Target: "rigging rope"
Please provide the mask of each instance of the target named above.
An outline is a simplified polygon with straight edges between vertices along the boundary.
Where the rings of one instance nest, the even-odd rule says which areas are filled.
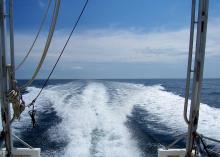
[[[34,72],[31,79],[20,88],[20,90],[23,90],[33,82],[37,75],[45,59],[50,45],[54,32],[56,24],[59,11],[60,4],[60,0],[56,0],[55,5],[53,12],[52,22],[51,23],[50,29],[47,39],[43,53],[37,67]]]
[[[183,133],[185,134],[181,134],[176,137],[177,139],[173,142],[167,146],[164,147],[167,149],[167,150],[174,146],[174,145],[183,139],[187,136],[187,133]]]
[[[203,138],[217,143],[220,143],[220,140],[215,139],[205,136],[201,134],[200,133],[201,138]]]
[[[210,152],[215,154],[219,156],[220,156],[220,152],[218,152],[212,149],[208,149],[209,151]]]
[[[209,140],[213,142],[220,143],[220,140],[212,139],[214,138],[207,137],[201,134],[199,134],[199,135],[202,141],[204,139]],[[218,152],[213,149],[207,148],[207,152],[208,151],[215,154],[220,156],[220,152]]]
[[[55,63],[52,69],[44,83],[41,89],[37,95],[33,100],[29,106],[35,105],[34,104],[35,102],[42,92],[43,90],[46,86],[49,80],[57,65],[65,50],[67,45],[69,42],[69,41],[71,38],[79,22],[85,10],[89,0],[86,0],[85,4],[84,4],[83,8],[80,13],[80,14],[77,19],[66,41],[63,48],[60,53],[60,54]]]
[[[202,137],[199,135],[198,135],[201,142],[206,153],[208,157],[211,157],[210,152],[209,154],[208,148]]]
[[[43,17],[42,21],[41,21],[39,29],[33,42],[26,55],[25,56],[15,69],[16,70],[17,70],[21,67],[28,57],[32,50],[38,38],[41,31],[46,20],[47,14],[48,16],[49,9],[51,5],[51,0],[49,0],[48,5],[44,14]]]

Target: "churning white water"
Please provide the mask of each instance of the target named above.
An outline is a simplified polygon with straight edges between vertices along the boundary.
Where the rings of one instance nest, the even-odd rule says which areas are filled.
[[[85,83],[74,82],[58,85],[50,86],[45,89],[42,95],[36,104],[38,110],[44,110],[48,108],[48,101],[52,103],[51,107],[55,109],[58,116],[62,118],[62,122],[50,128],[48,132],[49,137],[58,142],[61,140],[66,139],[68,143],[61,153],[64,157],[80,156],[78,157],[88,157],[92,156],[97,157],[137,157],[143,155],[139,148],[136,140],[126,125],[127,116],[130,115],[134,106],[138,106],[150,114],[152,121],[156,121],[172,129],[173,133],[184,133],[187,131],[187,127],[183,119],[183,104],[184,98],[167,91],[161,85],[147,86],[139,84],[105,81],[93,81]],[[199,132],[214,138],[220,139],[220,118],[218,115],[220,114],[220,110],[209,106],[205,104],[201,104],[200,120],[199,125]],[[30,102],[40,89],[33,87],[28,88],[29,93],[24,95],[24,99]],[[24,125],[26,120],[24,115],[23,121],[22,125]],[[15,126],[19,129],[19,123]]]

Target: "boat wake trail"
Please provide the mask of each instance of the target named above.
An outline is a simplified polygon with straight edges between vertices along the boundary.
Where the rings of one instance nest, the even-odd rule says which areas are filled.
[[[125,125],[126,114],[122,112],[116,111],[117,109],[112,107],[109,103],[109,99],[108,94],[106,88],[103,84],[99,83],[89,83],[78,93],[68,93],[73,90],[59,91],[60,96],[56,97],[60,99],[55,101],[54,97],[57,93],[58,89],[54,90],[54,89],[47,93],[51,100],[54,99],[54,106],[58,113],[63,119],[62,123],[57,127],[62,128],[62,133],[66,134],[68,136],[69,142],[64,151],[64,156],[80,156],[84,157],[93,156],[102,156],[104,157],[113,156],[117,157],[122,156],[140,156],[140,152],[137,147],[128,130]],[[67,100],[68,95],[72,95]]]
[[[142,128],[148,128],[153,132],[160,134],[164,134],[168,133],[174,135],[185,133],[187,131],[187,127],[183,119],[183,104],[184,98],[167,91],[161,85],[145,86],[141,84],[107,81],[88,81],[82,82],[78,81],[65,84],[50,86],[46,88],[36,105],[39,110],[43,110],[52,108],[56,111],[56,115],[62,119],[59,123],[50,127],[47,132],[50,139],[57,142],[66,141],[67,144],[62,148],[62,151],[54,153],[60,156],[69,157],[73,156],[90,157],[90,156],[97,157],[131,157],[146,156],[146,152],[140,148],[138,140],[134,134],[132,128],[128,126],[129,117],[139,117],[136,121],[136,128],[141,122]],[[218,124],[220,120],[220,110],[209,106],[205,104],[201,104],[199,132],[205,135],[215,138],[220,139],[220,127]],[[25,96],[27,98],[32,95],[35,95],[39,89],[32,87]],[[145,130],[144,134],[147,134],[146,130]]]

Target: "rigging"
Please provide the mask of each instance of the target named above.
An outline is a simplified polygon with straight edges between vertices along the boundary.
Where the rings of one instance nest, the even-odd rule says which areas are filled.
[[[47,39],[43,53],[39,62],[36,69],[35,70],[33,74],[31,79],[24,84],[24,85],[20,87],[20,90],[23,90],[33,82],[37,75],[45,59],[48,52],[49,47],[53,36],[57,20],[60,6],[60,1],[62,0],[56,0],[55,5],[53,12],[53,15],[51,23],[50,28]]]
[[[30,54],[38,38],[41,31],[46,20],[47,14],[48,16],[49,9],[51,5],[51,0],[49,0],[48,5],[44,14],[43,17],[42,21],[41,21],[39,29],[36,35],[32,44],[24,58],[22,60],[15,69],[16,70],[18,70],[23,64],[26,60]]]
[[[43,90],[46,86],[48,82],[56,67],[64,52],[68,43],[69,43],[69,41],[71,38],[79,22],[85,10],[89,0],[86,0],[85,4],[84,4],[83,8],[80,13],[80,14],[77,19],[66,41],[63,48],[62,49],[59,56],[58,57],[53,67],[46,80],[45,80],[43,85],[41,89],[37,95],[30,104],[29,106],[35,105],[34,104],[35,102],[42,92]]]
[[[34,40],[26,55],[25,56],[15,69],[16,70],[18,70],[23,64],[26,60],[30,54],[38,38],[41,31],[46,20],[47,14],[48,16],[49,9],[51,5],[51,0],[49,0],[48,5],[45,12],[43,16],[43,18],[41,22],[40,26],[35,38],[34,39]]]

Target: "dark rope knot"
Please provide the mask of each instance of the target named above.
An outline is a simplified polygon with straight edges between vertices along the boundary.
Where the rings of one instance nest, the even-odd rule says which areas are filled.
[[[33,109],[28,112],[31,118],[33,129],[36,125],[36,119],[35,121],[36,110]]]

